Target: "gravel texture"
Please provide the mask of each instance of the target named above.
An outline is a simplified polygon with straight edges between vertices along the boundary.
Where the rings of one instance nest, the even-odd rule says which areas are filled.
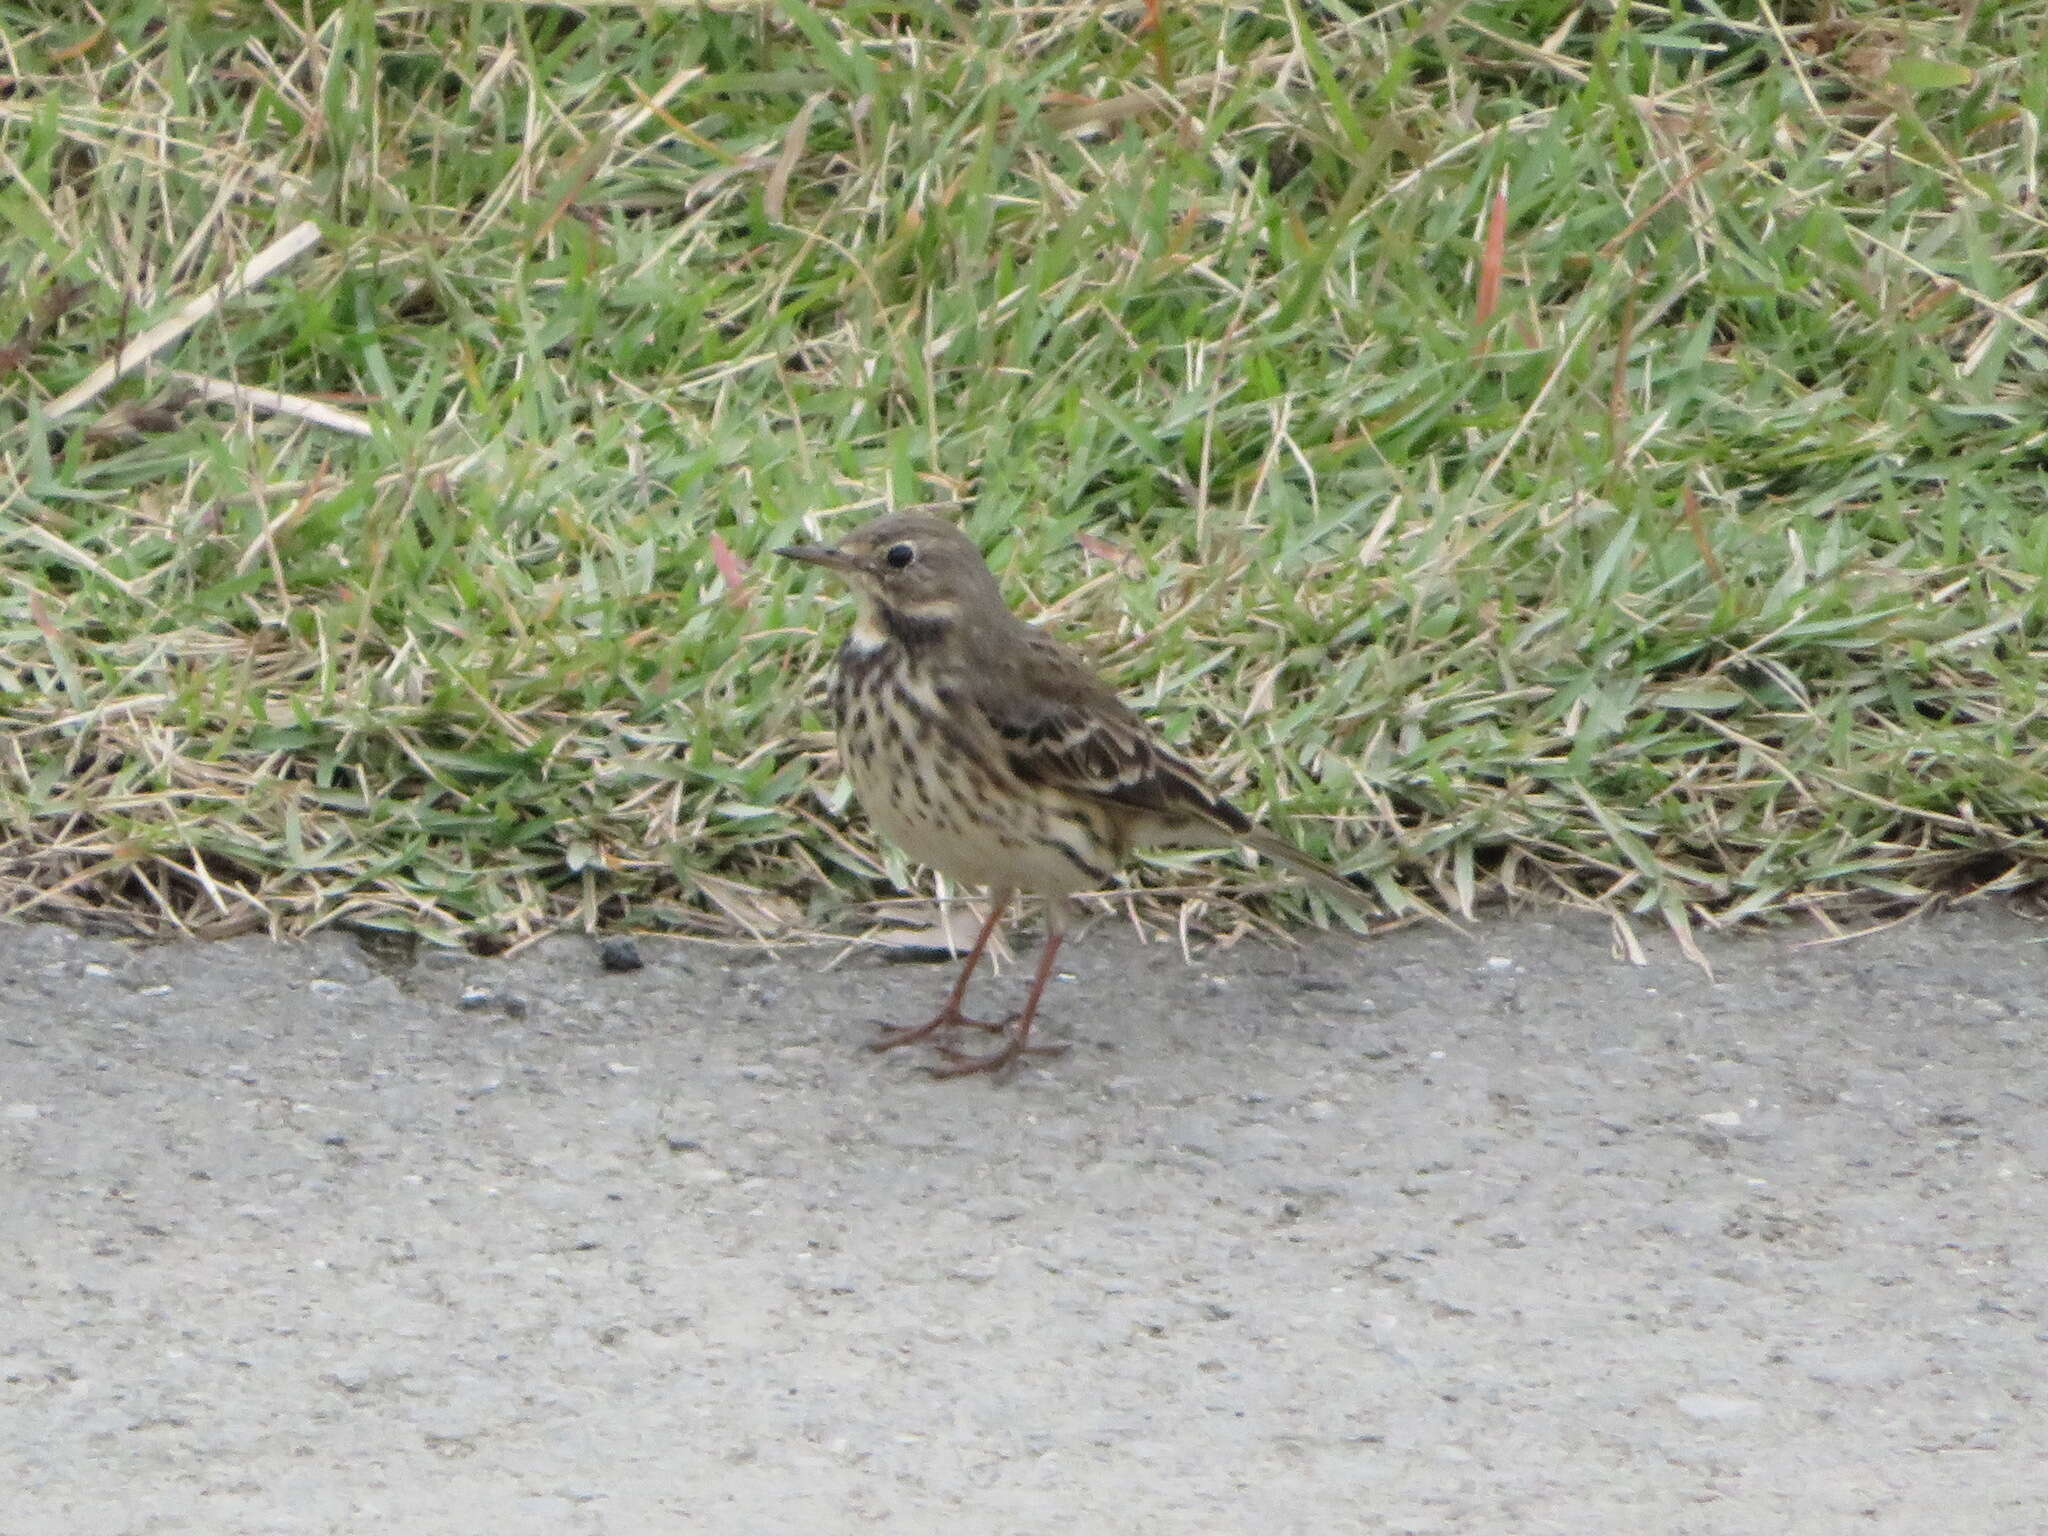
[[[596,944],[560,939],[504,962],[436,954],[389,972],[349,938],[137,948],[44,926],[0,928],[0,1533],[961,1532],[1927,1533],[2002,1536],[2040,1528],[2048,1502],[2048,1062],[2042,926],[1997,911],[1924,919],[1854,943],[1810,946],[1811,931],[1712,944],[1713,980],[1662,943],[1632,967],[1595,921],[1526,917],[1491,922],[1468,944],[1438,930],[1182,953],[1102,922],[1069,947],[1043,1022],[1075,1049],[998,1083],[930,1081],[912,1050],[872,1057],[860,1043],[937,1005],[945,969],[638,941],[642,970],[608,970]]]

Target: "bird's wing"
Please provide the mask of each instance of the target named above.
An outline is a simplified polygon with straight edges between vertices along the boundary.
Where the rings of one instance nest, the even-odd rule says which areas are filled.
[[[1377,910],[1370,897],[1324,863],[1250,821],[1236,806],[1209,791],[1198,770],[1165,748],[1077,656],[1036,630],[1022,624],[1006,642],[979,655],[964,684],[1019,779],[1096,797],[1140,814],[1139,840],[1177,841],[1176,831],[1197,842],[1205,828],[1243,842],[1303,875],[1335,902],[1368,912]]]
[[[994,731],[1010,767],[1023,781],[1096,797],[1150,815],[1165,825],[1192,819],[1240,835],[1251,825],[1241,811],[1207,789],[1198,770],[1162,746],[1145,726],[1074,654],[1029,626],[1020,625],[1001,651],[984,657],[967,681],[975,703]]]

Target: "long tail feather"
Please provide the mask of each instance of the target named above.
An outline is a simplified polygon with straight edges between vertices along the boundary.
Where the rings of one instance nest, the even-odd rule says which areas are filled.
[[[1359,911],[1376,913],[1380,907],[1368,892],[1346,880],[1338,872],[1281,837],[1262,828],[1254,827],[1235,834],[1244,844],[1293,870],[1327,896]],[[1411,895],[1409,899],[1420,912],[1463,936],[1467,933],[1462,926],[1430,904]]]

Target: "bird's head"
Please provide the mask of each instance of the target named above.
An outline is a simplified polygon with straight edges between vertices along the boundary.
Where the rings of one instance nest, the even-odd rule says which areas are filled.
[[[961,530],[935,517],[907,513],[886,515],[850,532],[834,545],[796,545],[779,548],[775,553],[836,572],[852,586],[867,612],[878,617],[893,615],[927,623],[946,623],[958,618],[964,608],[990,605],[1002,612],[1001,594],[977,547]]]

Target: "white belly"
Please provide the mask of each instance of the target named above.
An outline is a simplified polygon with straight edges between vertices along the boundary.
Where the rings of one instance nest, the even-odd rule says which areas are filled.
[[[1091,856],[1095,845],[1083,826],[1031,802],[1029,812],[1020,814],[1017,802],[1006,804],[1007,815],[957,773],[945,787],[901,772],[886,771],[878,760],[864,764],[847,751],[847,767],[860,805],[880,833],[915,862],[937,869],[957,883],[990,888],[1013,888],[1038,895],[1058,895],[1096,888],[1106,881],[1063,849],[1071,848]]]

